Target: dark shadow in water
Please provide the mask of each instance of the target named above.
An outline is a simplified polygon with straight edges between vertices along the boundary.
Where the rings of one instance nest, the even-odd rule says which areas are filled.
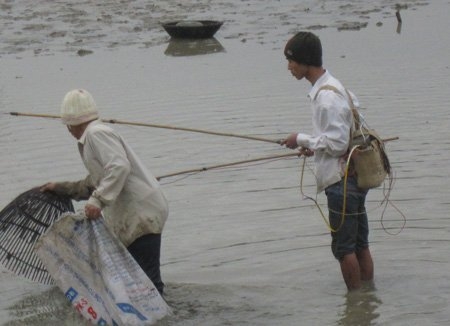
[[[398,4],[396,5],[397,9],[396,14],[397,22],[398,22],[396,31],[399,35],[401,32],[402,22],[401,13],[400,15],[400,10],[402,7],[402,6]]]
[[[339,319],[337,325],[346,326],[367,326],[376,324],[376,319],[380,316],[376,309],[383,303],[376,295],[376,290],[373,285],[369,285],[360,290],[346,293],[346,300],[345,309]]]
[[[402,22],[398,22],[396,31],[399,35],[401,32]]]
[[[169,42],[168,46],[164,53],[169,56],[189,56],[202,55],[221,52],[225,52],[225,50],[221,44],[216,38],[198,39],[183,39],[171,38]]]

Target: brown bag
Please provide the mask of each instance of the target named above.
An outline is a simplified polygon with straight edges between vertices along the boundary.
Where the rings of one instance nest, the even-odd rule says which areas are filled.
[[[385,152],[384,145],[381,139],[371,130],[365,129],[365,136],[368,140],[364,144],[358,145],[354,145],[350,151],[350,159],[357,178],[357,184],[360,189],[367,189],[374,188],[380,186],[390,172],[390,166],[388,158]]]
[[[350,133],[350,145],[347,154],[350,159],[351,166],[356,175],[358,188],[367,189],[375,188],[381,185],[390,171],[390,164],[385,150],[383,141],[373,129],[369,129],[365,124],[361,123],[360,116],[356,108],[348,91],[346,91],[348,99],[353,115],[353,124]],[[338,89],[330,85],[324,85],[318,90],[326,89],[331,90],[339,94],[343,95]]]

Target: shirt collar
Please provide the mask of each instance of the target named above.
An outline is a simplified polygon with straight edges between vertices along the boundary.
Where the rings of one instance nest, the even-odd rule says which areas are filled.
[[[78,141],[79,144],[84,145],[87,132],[88,132],[88,130],[99,123],[99,121],[98,119],[89,123],[85,129],[82,135]]]
[[[331,74],[327,71],[329,70],[325,70],[325,72],[315,83],[312,87],[308,95],[308,96],[310,99],[314,99],[317,93],[322,86],[327,84],[327,82],[331,76]]]

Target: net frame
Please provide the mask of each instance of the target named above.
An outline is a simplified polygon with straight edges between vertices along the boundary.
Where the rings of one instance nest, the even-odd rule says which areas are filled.
[[[8,270],[19,276],[44,284],[52,284],[54,281],[34,251],[35,244],[41,235],[65,212],[74,212],[74,208],[70,198],[50,191],[41,192],[39,188],[33,188],[19,195],[0,212],[0,263]]]

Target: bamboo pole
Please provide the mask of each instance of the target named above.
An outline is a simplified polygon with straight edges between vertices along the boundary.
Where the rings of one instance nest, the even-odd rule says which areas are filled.
[[[226,136],[266,142],[281,144],[284,139],[276,140],[259,137],[228,133],[213,131],[198,129],[184,127],[180,127],[167,125],[155,124],[136,122],[113,119],[100,119],[102,122],[114,124],[119,124],[139,126],[159,128],[177,130],[200,133],[222,136]],[[44,118],[60,119],[60,115],[46,114],[25,113],[17,112],[9,112],[10,115],[17,116],[35,117]],[[383,142],[393,141],[399,139],[399,137],[390,137],[392,138],[382,139]]]
[[[392,137],[383,139],[381,140],[385,143],[386,142],[397,140],[400,138],[398,137]]]
[[[299,151],[294,153],[288,153],[262,157],[244,160],[232,162],[224,163],[207,167],[197,168],[180,171],[160,176],[156,177],[158,181],[159,179],[180,175],[182,174],[202,172],[214,169],[222,168],[232,166],[248,163],[256,162],[261,161],[296,156],[300,157],[302,155]],[[399,139],[399,137],[392,137],[381,140],[384,142],[394,141]]]
[[[9,112],[10,115],[17,116],[25,116],[32,117],[49,118],[55,118],[59,119],[60,117],[59,115],[47,114],[41,114],[29,113],[13,112]]]
[[[157,180],[182,174],[201,172],[207,171],[209,170],[222,168],[232,166],[248,163],[256,162],[260,161],[296,156],[300,157],[302,155],[298,152],[294,153],[288,153],[262,157],[232,162],[224,163],[207,167],[197,168],[176,172],[156,177]]]
[[[276,140],[253,136],[242,135],[238,134],[228,133],[206,130],[166,125],[146,123],[140,122],[126,121],[114,119],[100,119],[102,122],[114,124],[119,124],[148,127],[168,129],[200,133],[222,136],[240,138],[251,140],[267,142],[281,144],[281,140]],[[60,115],[42,114],[27,113],[13,112],[8,113],[14,116],[22,116],[33,117],[48,118],[59,119]]]

